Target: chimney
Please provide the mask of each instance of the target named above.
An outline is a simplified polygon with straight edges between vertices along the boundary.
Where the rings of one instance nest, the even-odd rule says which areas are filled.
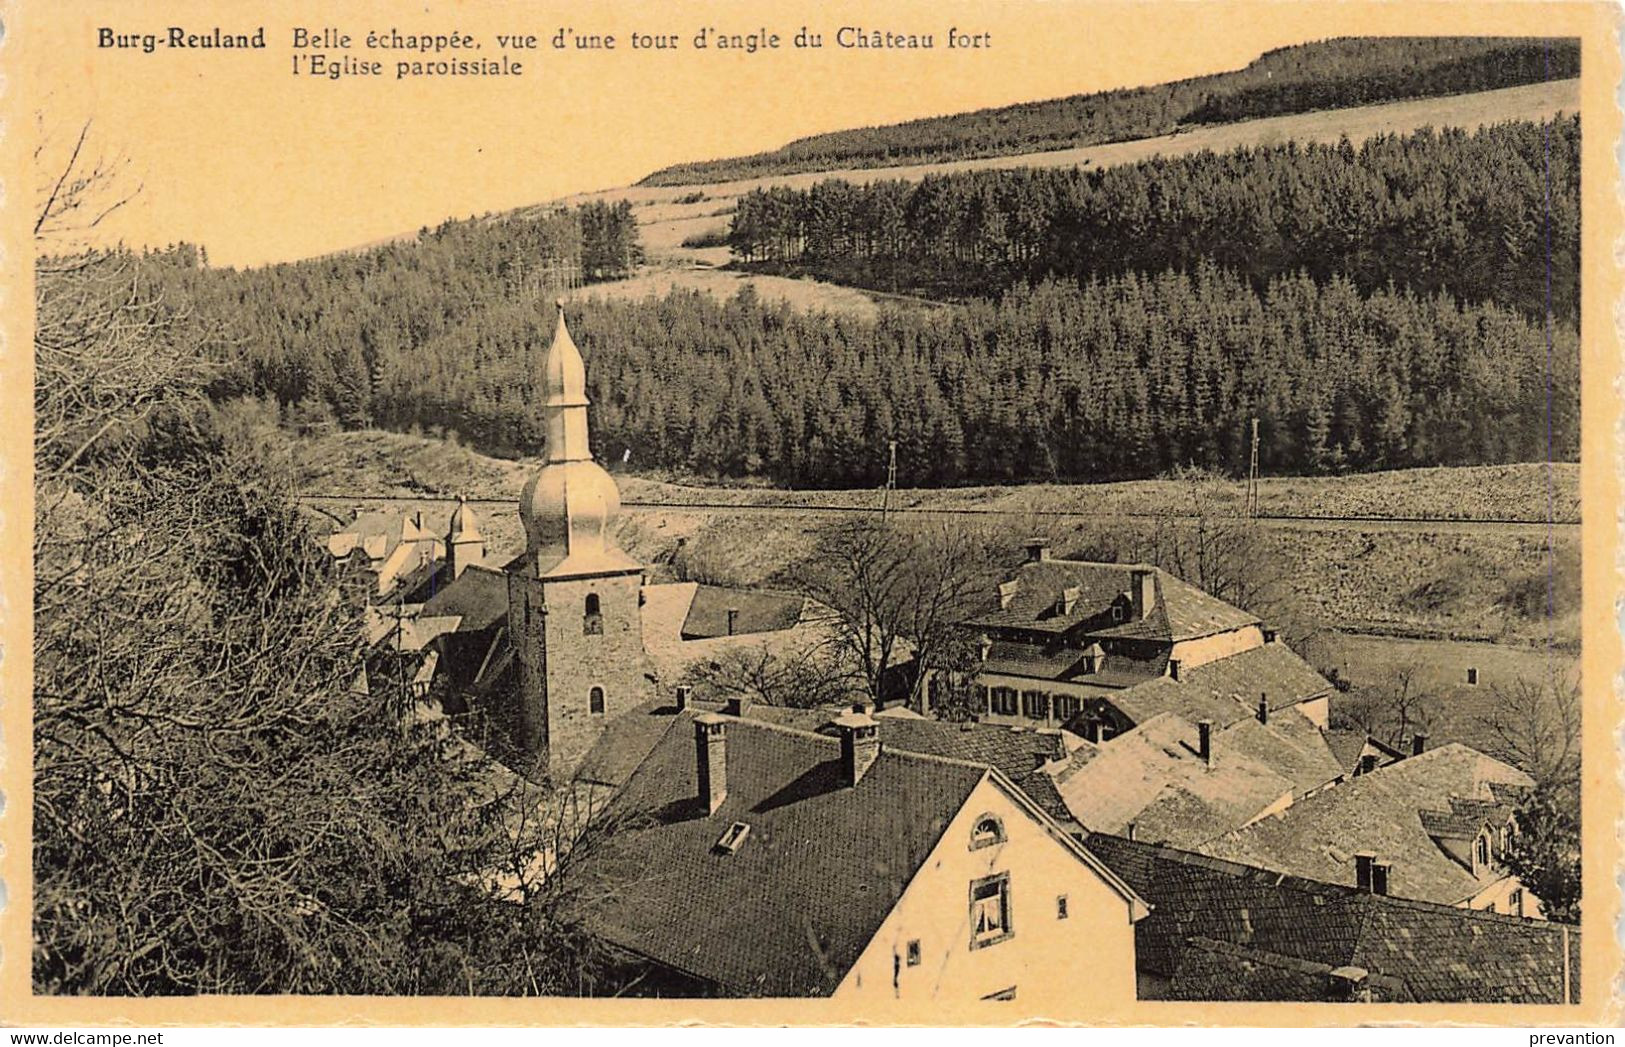
[[[1210,768],[1213,760],[1212,736],[1213,723],[1209,720],[1202,720],[1197,723],[1199,735],[1198,751],[1201,758]]]
[[[727,629],[726,635],[731,636],[736,635],[738,620],[738,609],[734,607],[730,607],[726,609]]]
[[[1175,659],[1170,659],[1168,663],[1168,676],[1175,681],[1179,680],[1179,660]]]
[[[733,696],[726,700],[724,711],[727,715],[738,718],[742,718],[747,714],[751,703],[749,697],[739,696]]]
[[[842,784],[847,787],[856,786],[880,753],[881,745],[878,735],[878,725],[874,719],[865,713],[847,711],[833,721],[840,735]]]
[[[694,719],[695,729],[699,802],[706,806],[708,815],[716,813],[727,794],[726,739],[727,720],[713,713],[704,713]]]
[[[1375,857],[1371,852],[1360,852],[1355,855],[1356,881],[1357,889],[1368,892],[1372,891],[1373,868]]]
[[[1087,721],[1086,729],[1087,731],[1087,738],[1090,742],[1098,745],[1101,740],[1101,724],[1098,719],[1092,718]]]
[[[1026,542],[1027,562],[1032,563],[1042,562],[1049,559],[1050,548],[1047,539],[1040,537],[1032,537]]]
[[[1008,609],[1019,588],[1017,581],[1012,580],[1001,583],[998,588],[998,603],[1001,610]]]
[[[1372,1002],[1367,969],[1353,966],[1342,966],[1329,971],[1328,976],[1327,1000],[1331,1002]]]
[[[415,526],[421,531],[423,530],[423,513],[421,509],[418,509],[413,512],[412,519]]]
[[[1262,724],[1267,725],[1269,721],[1269,707],[1267,693],[1261,693],[1258,703],[1257,710],[1257,719]]]
[[[1359,766],[1359,774],[1367,774],[1371,773],[1376,769],[1377,759],[1376,754],[1361,754]]]
[[[1371,890],[1374,894],[1386,896],[1389,892],[1389,879],[1390,865],[1386,863],[1373,862],[1371,868]]]
[[[1150,612],[1155,601],[1154,572],[1151,568],[1137,567],[1131,571],[1132,580],[1130,594],[1133,620],[1144,620]]]
[[[677,685],[675,689],[675,702],[676,708],[680,711],[687,709],[689,704],[690,696],[690,687],[687,685]]]
[[[984,634],[979,639],[978,647],[980,660],[984,662],[989,658],[993,644],[992,638]]]
[[[1425,750],[1428,736],[1426,732],[1422,731],[1413,732],[1411,756],[1419,756],[1423,754]]]
[[[1136,823],[1131,821],[1125,827],[1126,838],[1131,842],[1135,841],[1137,828]]]

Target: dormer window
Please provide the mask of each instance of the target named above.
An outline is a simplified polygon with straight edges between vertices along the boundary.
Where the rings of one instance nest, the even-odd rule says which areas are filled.
[[[1476,840],[1476,852],[1477,866],[1486,867],[1490,864],[1490,855],[1489,838],[1487,833],[1481,833]]]
[[[716,842],[715,849],[726,854],[733,854],[737,852],[750,832],[750,827],[747,823],[735,822],[730,826]]]
[[[602,635],[603,627],[599,595],[595,593],[590,593],[585,597],[584,616],[584,635]]]
[[[975,850],[1004,842],[1006,837],[1002,822],[997,816],[990,814],[983,814],[976,822],[973,828],[969,850]]]
[[[1119,603],[1114,603],[1111,608],[1111,616],[1114,623],[1120,623],[1124,620],[1125,612],[1123,606]]]

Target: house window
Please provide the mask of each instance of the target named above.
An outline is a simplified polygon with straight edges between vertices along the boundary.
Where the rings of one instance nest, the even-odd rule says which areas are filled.
[[[971,836],[970,849],[974,850],[1004,842],[1006,838],[1001,819],[991,814],[983,814],[975,823]]]
[[[1048,706],[1047,695],[1042,692],[1028,691],[1022,693],[1022,713],[1027,719],[1043,720],[1047,718]]]
[[[1018,708],[1018,701],[1016,692],[1010,688],[995,687],[990,693],[992,713],[1002,715],[1016,715]]]
[[[1476,686],[1479,681],[1479,675],[1476,667],[1469,667],[1466,671],[1466,683],[1471,686]]]
[[[590,593],[585,597],[584,630],[584,635],[602,635],[603,627],[599,596],[595,593]]]
[[[921,946],[919,940],[910,940],[906,946],[906,964],[910,967],[919,966],[921,963]]]
[[[1001,873],[971,881],[970,888],[970,903],[971,949],[978,949],[1004,941],[1012,936],[1008,873]]]
[[[589,693],[589,710],[591,714],[603,714],[605,710],[605,693],[603,688],[599,686],[593,686]]]
[[[986,711],[990,708],[989,703],[989,689],[984,685],[977,684],[975,688],[975,705],[978,712]]]
[[[1052,697],[1055,719],[1060,722],[1067,722],[1079,713],[1081,707],[1080,698],[1062,695],[1056,695]]]
[[[1487,866],[1490,860],[1489,849],[1489,843],[1487,835],[1481,833],[1476,840],[1477,863],[1481,866]]]
[[[1121,623],[1124,619],[1124,607],[1120,604],[1113,604],[1111,610],[1111,615],[1113,622]]]
[[[1068,919],[1069,915],[1068,906],[1068,896],[1063,894],[1058,896],[1056,905],[1057,913],[1057,920],[1063,920]]]

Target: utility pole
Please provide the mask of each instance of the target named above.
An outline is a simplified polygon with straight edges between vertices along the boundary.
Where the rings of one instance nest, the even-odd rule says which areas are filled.
[[[1257,519],[1259,512],[1258,473],[1259,469],[1259,422],[1256,416],[1251,419],[1251,443],[1249,477],[1246,495],[1247,514],[1250,519]]]
[[[887,476],[882,496],[882,520],[885,521],[889,513],[891,495],[895,488],[896,480],[896,454],[897,444],[895,440],[889,440],[888,445],[888,461]]]

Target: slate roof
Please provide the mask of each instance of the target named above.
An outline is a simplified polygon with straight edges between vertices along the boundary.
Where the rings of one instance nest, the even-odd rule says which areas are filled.
[[[1078,759],[1077,752],[1094,748],[1084,741],[1068,741],[1060,731],[1027,730],[976,722],[952,723],[929,719],[876,716],[880,740],[887,749],[965,761],[997,769],[1049,815],[1062,823],[1073,819],[1050,776],[1042,769],[1059,761]],[[836,738],[832,720],[842,710],[788,708],[758,703],[747,706],[745,718]],[[715,703],[704,703],[705,708],[714,710],[720,707]]]
[[[795,626],[801,617],[804,600],[799,595],[762,591],[725,588],[701,584],[697,587],[680,631],[683,640],[780,631]],[[734,630],[731,635],[728,629],[727,612],[730,607],[738,611]]]
[[[1295,793],[1295,783],[1250,749],[1229,745],[1224,731],[1215,731],[1212,766],[1205,764],[1198,753],[1198,727],[1172,714],[1161,714],[1101,745],[1097,754],[1058,783],[1061,796],[1076,820],[1089,831],[1118,833],[1133,822],[1140,837],[1193,846],[1242,825]]]
[[[503,621],[508,613],[508,589],[505,575],[497,570],[473,564],[458,577],[435,592],[425,604],[422,613],[426,617],[459,617],[458,632],[476,632],[485,630]]]
[[[698,803],[692,712],[674,715],[667,730],[612,803],[608,813],[616,826],[578,869],[585,887],[577,914],[589,932],[646,958],[740,995],[821,996],[833,991],[864,949],[970,794],[989,772],[984,766],[883,750],[855,788],[840,786],[838,740],[754,721],[729,718],[726,745],[728,793],[715,815]],[[735,854],[719,853],[714,844],[733,822],[746,822],[751,830]]]
[[[982,666],[982,672],[1057,680],[1067,678],[1080,666],[1084,656],[1082,651],[1069,648],[1049,648],[1039,645],[999,639],[991,644]]]
[[[1335,998],[1333,971],[1340,969],[1329,963],[1316,962],[1202,937],[1192,937],[1180,954],[1164,999],[1191,1001],[1240,1001],[1327,1000]],[[1364,981],[1372,1002],[1415,1002],[1403,982],[1388,976],[1370,976]]]
[[[1580,931],[1571,926],[1372,894],[1343,885],[1322,883],[1167,847],[1098,834],[1089,836],[1084,844],[1153,906],[1150,915],[1136,924],[1136,966],[1142,972],[1173,979],[1184,965],[1186,991],[1211,983],[1203,969],[1213,960],[1187,957],[1192,948],[1212,951],[1211,941],[1243,947],[1256,958],[1266,953],[1330,967],[1357,966],[1379,979],[1392,979],[1410,999],[1427,1002],[1564,1003],[1564,944],[1568,944],[1572,1000],[1577,1002],[1580,982]],[[1271,971],[1258,979],[1258,991],[1282,994],[1249,998],[1324,999],[1322,995],[1301,995],[1307,984]]]
[[[577,767],[573,776],[577,781],[617,787],[628,780],[671,726],[680,713],[674,703],[662,697],[654,697],[610,720],[596,742]]]
[[[1006,607],[977,616],[971,624],[1013,628],[1058,634],[1080,628],[1089,635],[1167,641],[1192,639],[1260,623],[1258,618],[1211,596],[1164,571],[1147,565],[1110,563],[1062,559],[1023,562],[1014,574],[1015,589]],[[1152,570],[1155,600],[1143,619],[1115,623],[1110,614],[1112,603],[1132,589],[1134,570]],[[1070,613],[1062,610],[1063,595],[1071,589],[1077,593]]]
[[[1161,677],[1110,697],[1111,703],[1137,724],[1161,712],[1173,712],[1192,720],[1209,719],[1222,726],[1256,715],[1260,696],[1267,696],[1270,711],[1285,710],[1304,701],[1330,694],[1333,686],[1284,644],[1268,643],[1181,671],[1179,679]]]
[[[1321,881],[1353,885],[1355,881],[1354,854],[1368,851],[1390,866],[1389,890],[1392,895],[1454,905],[1471,897],[1501,876],[1491,870],[1482,880],[1445,851],[1423,820],[1423,811],[1453,814],[1453,799],[1494,800],[1489,784],[1529,787],[1534,783],[1522,772],[1462,745],[1453,744],[1379,768],[1301,800],[1278,814],[1202,845],[1200,849],[1213,855],[1243,861]],[[1428,819],[1437,825],[1438,813]]]

